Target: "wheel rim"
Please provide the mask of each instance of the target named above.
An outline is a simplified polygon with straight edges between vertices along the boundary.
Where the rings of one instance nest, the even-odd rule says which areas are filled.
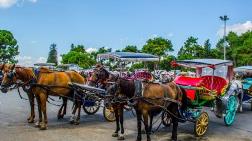
[[[224,118],[225,122],[227,125],[231,125],[234,121],[236,112],[237,105],[237,101],[235,97],[236,96],[231,96],[228,101],[227,105],[226,114]]]
[[[97,106],[90,106],[88,107],[84,106],[85,109],[90,113],[95,113],[99,107],[100,106],[95,105]]]
[[[115,121],[115,115],[114,111],[112,107],[105,107],[105,111],[104,114],[106,115],[104,115],[107,120],[110,121]]]
[[[209,118],[207,113],[202,113],[198,118],[196,122],[196,128],[195,129],[197,136],[201,136],[204,135],[207,130],[208,126]]]

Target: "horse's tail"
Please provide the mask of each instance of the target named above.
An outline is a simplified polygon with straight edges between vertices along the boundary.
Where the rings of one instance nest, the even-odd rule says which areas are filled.
[[[187,109],[188,104],[188,100],[185,89],[180,87],[182,94],[182,101],[181,99],[182,104],[181,109],[183,111]]]

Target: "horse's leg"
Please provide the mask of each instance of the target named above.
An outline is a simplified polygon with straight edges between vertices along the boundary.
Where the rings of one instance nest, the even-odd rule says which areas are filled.
[[[152,113],[148,113],[150,114],[150,121],[149,130],[150,134],[152,134],[152,130],[153,118],[153,114]]]
[[[57,117],[58,119],[62,119],[63,118],[61,114],[62,112],[62,110],[64,106],[64,101],[63,99],[63,103],[60,108],[58,112]]]
[[[120,105],[119,111],[120,109],[119,113],[120,121],[121,129],[121,133],[118,138],[118,140],[124,140],[124,128],[123,124],[124,118],[124,108],[123,110],[124,105]]]
[[[63,98],[63,102],[65,105],[64,104],[63,116],[63,118],[65,114],[66,116],[67,105],[67,101],[68,99],[67,98]]]
[[[67,103],[67,98],[63,97],[62,100],[63,98],[63,103],[61,107],[58,112],[58,116],[57,114],[58,119],[62,119],[66,113]],[[62,110],[63,110],[63,111],[62,112]]]
[[[78,114],[76,119],[75,120],[74,124],[77,125],[80,123],[80,116],[81,106],[81,102],[79,101],[77,101],[77,105],[76,106],[78,110],[78,113],[76,114]]]
[[[73,104],[74,107],[72,113],[72,115],[70,119],[70,123],[73,124],[74,124],[75,120],[76,120],[76,116],[75,115],[77,108],[77,101],[73,103],[74,105]]]
[[[145,129],[147,137],[147,141],[151,141],[149,129],[148,122],[148,117],[149,115],[147,110],[144,110],[143,114],[143,118],[145,127]]]
[[[142,137],[141,136],[142,132],[141,134],[141,124],[142,116],[141,118],[142,114],[141,113],[137,108],[136,106],[135,109],[137,117],[137,128],[138,130],[137,141],[141,141]]]
[[[47,128],[47,114],[46,109],[47,95],[45,93],[41,93],[40,96],[41,106],[41,110],[43,114],[42,122],[40,128],[42,130],[46,130]]]
[[[34,94],[30,92],[27,92],[28,97],[30,105],[31,110],[30,117],[26,120],[28,120],[28,123],[33,123],[34,121],[35,116],[34,103],[35,102],[34,99]]]
[[[112,137],[118,137],[118,133],[120,129],[119,122],[119,111],[117,106],[113,106],[114,111],[116,120],[116,129],[114,133],[113,132]]]
[[[171,116],[173,117],[172,118],[173,127],[172,132],[172,138],[171,136],[172,141],[177,141],[177,132],[178,122],[177,116],[178,117],[179,117],[178,110],[177,112],[178,107],[177,106],[173,106],[174,110],[173,108],[173,112],[177,117]]]
[[[35,123],[35,127],[40,127],[40,125],[42,121],[42,114],[41,107],[41,103],[39,95],[37,95],[35,96],[37,101],[38,109],[39,120]]]

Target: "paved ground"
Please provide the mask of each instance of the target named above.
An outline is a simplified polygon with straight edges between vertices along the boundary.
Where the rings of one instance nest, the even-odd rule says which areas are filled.
[[[56,117],[58,107],[51,105],[47,105],[49,106],[48,110],[49,126],[47,131],[41,131],[35,128],[33,124],[28,124],[26,121],[29,112],[28,101],[21,100],[18,95],[16,91],[12,91],[12,92],[5,94],[0,93],[0,141],[115,141],[117,139],[110,137],[114,130],[115,124],[107,122],[103,118],[101,110],[95,115],[90,116],[82,112],[81,121],[81,125],[71,125],[67,122],[70,116],[71,106],[69,106],[68,113],[65,119],[58,121]],[[230,127],[226,127],[224,124],[223,119],[219,119],[214,116],[213,113],[209,112],[210,117],[211,121],[207,134],[201,138],[195,138],[193,135],[193,124],[191,123],[179,124],[179,134],[178,139],[184,141],[192,141],[196,140],[201,141],[221,141],[219,140],[228,141],[248,141],[252,140],[252,112],[247,108],[245,108],[246,112],[238,114],[234,125]],[[131,141],[135,140],[136,136],[136,119],[132,117],[131,113],[127,113],[126,118],[125,124],[126,132],[126,140]],[[168,141],[171,135],[171,129],[162,127],[159,131],[152,135],[152,139],[155,141]],[[144,141],[146,136],[143,136]]]

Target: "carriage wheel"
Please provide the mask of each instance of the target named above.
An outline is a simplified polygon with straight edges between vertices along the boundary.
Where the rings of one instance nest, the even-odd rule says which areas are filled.
[[[208,126],[209,121],[209,117],[207,113],[206,112],[202,112],[196,120],[195,127],[194,126],[194,131],[196,136],[202,136],[206,133]]]
[[[105,119],[110,122],[112,122],[116,120],[114,110],[112,106],[105,106],[103,110],[103,114]]]
[[[97,113],[100,107],[100,104],[95,102],[96,103],[92,106],[85,106],[85,105],[84,103],[83,108],[84,112],[88,114],[88,115],[92,115],[96,113],[96,111]]]
[[[232,96],[229,97],[226,109],[226,115],[224,117],[224,121],[227,126],[228,126],[232,125],[235,119],[236,112],[238,103],[237,100],[237,98],[236,97],[232,95]]]
[[[172,120],[170,116],[167,112],[163,112],[162,115],[162,123],[165,127],[169,127],[171,124]]]

